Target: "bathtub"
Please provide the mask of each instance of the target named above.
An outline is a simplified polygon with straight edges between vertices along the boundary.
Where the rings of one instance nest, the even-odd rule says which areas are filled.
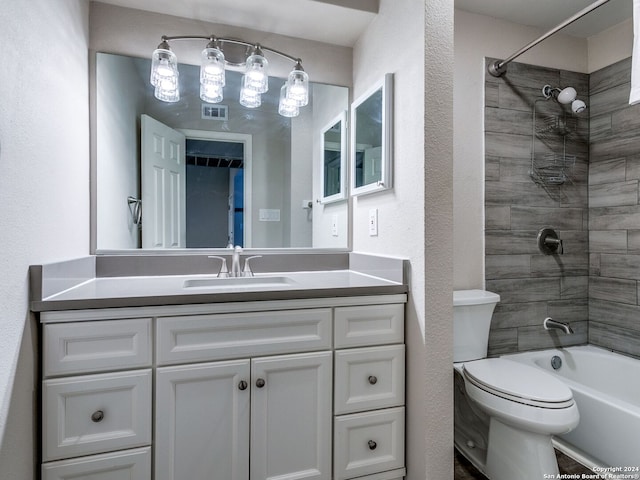
[[[640,458],[640,361],[589,345],[549,350],[510,354],[503,357],[543,369],[555,375],[571,388],[580,413],[580,424],[570,433],[553,438],[557,448],[590,468],[608,468],[607,472],[633,475],[625,478],[639,478]],[[550,362],[554,356],[561,358],[562,366],[555,371]]]

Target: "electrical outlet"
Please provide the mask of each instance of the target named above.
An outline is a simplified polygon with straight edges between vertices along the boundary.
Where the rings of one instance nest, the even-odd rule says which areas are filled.
[[[331,216],[331,232],[332,236],[337,237],[338,235],[338,216],[339,215],[335,214]]]
[[[369,219],[368,226],[369,236],[377,236],[378,234],[378,210],[376,209],[370,209],[369,212]]]

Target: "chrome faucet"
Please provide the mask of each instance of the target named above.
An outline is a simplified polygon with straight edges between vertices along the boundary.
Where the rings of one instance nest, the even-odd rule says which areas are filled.
[[[230,275],[232,277],[241,277],[242,275],[240,264],[240,255],[243,251],[242,247],[238,246],[234,246],[232,254],[232,261]]]
[[[566,323],[553,320],[550,316],[544,319],[543,325],[545,330],[558,329],[562,331],[566,334],[573,334],[574,332],[570,325]]]

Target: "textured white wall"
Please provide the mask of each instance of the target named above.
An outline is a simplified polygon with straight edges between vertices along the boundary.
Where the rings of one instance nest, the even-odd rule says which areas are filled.
[[[452,231],[452,117],[453,5],[450,0],[427,0],[423,2],[408,0],[381,0],[378,16],[359,40],[354,49],[354,98],[358,97],[387,72],[394,72],[394,187],[391,191],[357,197],[353,203],[353,251],[397,255],[410,259],[410,300],[407,306],[406,334],[407,348],[407,463],[409,480],[429,480],[452,478],[453,429],[451,400],[452,396],[451,255]],[[368,213],[371,208],[378,208],[378,237],[368,236]]]
[[[484,93],[485,57],[505,58],[545,32],[536,29],[499,20],[489,17],[456,10],[455,15],[454,121],[454,289],[484,288]],[[560,34],[556,34],[518,58],[518,62],[587,73],[587,40]]]
[[[8,480],[28,480],[34,478],[35,434],[35,370],[36,360],[35,325],[28,314],[28,265],[84,256],[89,253],[89,133],[88,86],[88,2],[81,0],[32,0],[27,4],[21,0],[3,0],[0,10],[0,43],[3,49],[2,88],[0,92],[0,236],[0,404],[0,478]]]
[[[587,39],[588,43],[588,73],[591,73],[631,56],[633,43],[633,20],[629,19],[602,32]]]

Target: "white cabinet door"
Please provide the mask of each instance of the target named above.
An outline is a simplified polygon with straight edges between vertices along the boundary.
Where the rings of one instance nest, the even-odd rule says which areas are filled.
[[[247,480],[249,468],[249,434],[250,366],[249,359],[196,365],[158,368],[156,379],[155,464],[155,480]]]
[[[331,480],[331,429],[332,361],[331,352],[311,353],[252,359],[251,414],[251,480],[285,479],[290,480],[306,479]]]

